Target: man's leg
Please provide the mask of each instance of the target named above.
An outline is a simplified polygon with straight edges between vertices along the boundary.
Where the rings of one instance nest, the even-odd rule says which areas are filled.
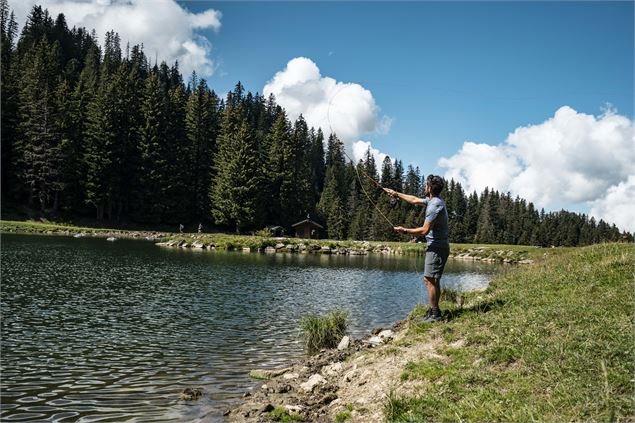
[[[424,276],[424,280],[428,291],[429,297],[430,307],[435,310],[438,310],[438,304],[441,292],[440,287],[439,279],[426,276]]]

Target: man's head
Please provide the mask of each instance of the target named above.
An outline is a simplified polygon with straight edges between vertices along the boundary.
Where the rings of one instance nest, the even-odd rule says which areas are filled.
[[[429,175],[426,180],[426,194],[430,194],[433,196],[439,196],[444,186],[444,181],[440,176],[436,175]]]

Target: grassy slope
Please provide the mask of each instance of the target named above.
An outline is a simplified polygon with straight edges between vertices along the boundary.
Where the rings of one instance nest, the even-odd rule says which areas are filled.
[[[564,251],[530,266],[518,268],[494,281],[485,293],[475,294],[464,308],[446,304],[453,316],[449,322],[435,326],[423,324],[412,326],[408,342],[429,341],[432,337],[441,341],[437,352],[444,358],[407,363],[401,379],[420,381],[420,389],[414,397],[390,398],[385,409],[387,421],[527,421],[634,420],[635,355],[633,269],[635,258],[633,244],[606,244]]]

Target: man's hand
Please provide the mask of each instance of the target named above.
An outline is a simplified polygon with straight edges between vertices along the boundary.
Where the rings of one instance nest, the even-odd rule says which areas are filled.
[[[393,228],[395,232],[402,233],[406,233],[406,228],[399,226]]]
[[[398,192],[389,188],[383,188],[385,192],[389,195],[394,198],[398,198]]]

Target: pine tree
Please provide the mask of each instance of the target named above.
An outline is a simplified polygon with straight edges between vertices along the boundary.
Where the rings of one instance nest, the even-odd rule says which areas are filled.
[[[262,171],[258,166],[260,162],[253,135],[244,115],[242,105],[233,101],[228,101],[228,105],[224,111],[218,143],[218,151],[215,163],[215,178],[210,194],[212,206],[212,213],[216,224],[234,227],[239,232],[252,228],[258,227],[263,223],[262,202],[260,198],[262,187]]]
[[[60,148],[60,137],[57,126],[57,115],[55,95],[58,66],[58,49],[57,44],[50,46],[46,39],[42,39],[23,59],[22,64],[24,71],[20,82],[21,88],[20,93],[19,136],[16,143],[17,157],[17,164],[16,169],[20,169],[21,181],[28,191],[28,203],[33,206],[36,200],[43,211],[57,195],[60,189],[60,180],[62,159]]]
[[[12,10],[9,14],[8,0],[0,0],[0,89],[1,93],[0,100],[0,121],[1,125],[0,132],[0,144],[1,172],[0,181],[2,194],[5,200],[11,186],[16,187],[15,171],[12,167],[14,159],[14,146],[18,121],[18,96],[17,77],[18,71],[14,65],[16,56],[15,49],[15,37],[17,33],[17,24]]]
[[[202,219],[209,215],[211,208],[209,201],[209,188],[212,183],[212,170],[214,166],[213,159],[218,129],[218,98],[207,86],[205,80],[198,80],[194,73],[191,83],[193,90],[188,100],[185,120],[188,145],[190,181],[192,197],[190,206],[194,212],[195,217]]]

